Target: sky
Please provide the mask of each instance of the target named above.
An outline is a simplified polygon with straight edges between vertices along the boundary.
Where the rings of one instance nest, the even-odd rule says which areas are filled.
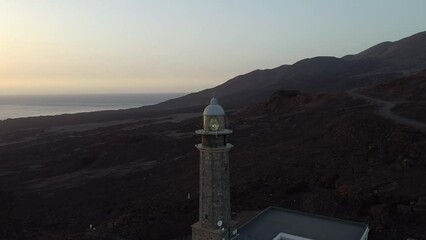
[[[216,86],[238,75],[258,69],[272,68],[285,64],[292,64],[304,58],[319,56],[332,56],[341,57],[347,54],[354,54],[383,41],[394,41],[426,30],[426,0],[280,0],[234,0],[86,0],[0,0],[0,94],[69,94],[92,93],[141,93],[194,92]]]

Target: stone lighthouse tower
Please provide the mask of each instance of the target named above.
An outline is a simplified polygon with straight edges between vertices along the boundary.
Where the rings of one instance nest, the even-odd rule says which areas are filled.
[[[230,226],[231,222],[230,195],[229,168],[229,157],[228,152],[233,146],[227,142],[227,136],[233,132],[226,128],[226,118],[224,110],[218,103],[216,98],[212,98],[209,105],[205,108],[203,115],[203,129],[195,131],[201,136],[202,143],[195,146],[200,150],[200,170],[199,203],[199,221],[192,225],[192,240],[226,240],[230,239],[231,231]]]

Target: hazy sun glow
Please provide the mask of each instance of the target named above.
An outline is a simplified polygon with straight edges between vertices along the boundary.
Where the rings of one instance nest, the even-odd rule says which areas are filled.
[[[234,76],[259,68],[271,68],[284,64],[289,64],[306,57],[321,55],[341,56],[348,53],[355,53],[383,40],[394,40],[426,30],[426,0],[401,1],[380,0],[374,1],[309,1],[250,1],[246,0],[232,1],[219,0],[201,1],[192,0],[172,1],[52,0],[25,1],[15,0],[0,1],[0,94],[85,93],[187,92],[196,91],[217,85]]]

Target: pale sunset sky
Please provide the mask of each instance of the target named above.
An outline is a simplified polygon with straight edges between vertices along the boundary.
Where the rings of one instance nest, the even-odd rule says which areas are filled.
[[[291,64],[304,58],[318,56],[340,56],[356,53],[383,41],[393,41],[426,30],[426,0],[420,0],[280,0],[258,1],[248,0],[150,0],[0,0],[0,94],[53,94],[193,92],[218,85],[235,76],[257,69],[273,68],[285,64]]]

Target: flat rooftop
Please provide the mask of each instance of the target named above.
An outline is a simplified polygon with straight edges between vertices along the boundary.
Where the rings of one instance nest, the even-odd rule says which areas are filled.
[[[301,212],[292,210],[275,207],[269,207],[238,229],[238,235],[233,239],[238,240],[272,240],[278,235],[282,233],[288,234],[304,238],[318,240],[359,240],[363,238],[369,229],[367,224],[349,221],[328,217]]]

